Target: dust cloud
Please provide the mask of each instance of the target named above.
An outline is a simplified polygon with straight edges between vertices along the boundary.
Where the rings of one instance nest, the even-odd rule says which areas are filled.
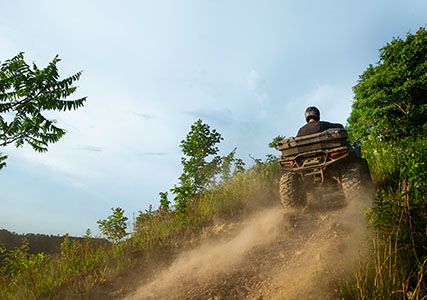
[[[231,239],[226,239],[218,241],[207,241],[195,249],[181,254],[170,267],[162,272],[151,282],[143,286],[133,295],[126,299],[154,299],[169,298],[180,293],[181,287],[185,288],[189,284],[195,281],[208,281],[212,278],[221,273],[225,273],[243,261],[246,255],[252,248],[262,246],[274,240],[278,233],[277,229],[282,220],[282,214],[279,208],[264,211],[258,214],[243,224],[241,230]]]
[[[232,234],[224,234],[225,238],[206,241],[194,249],[184,252],[166,269],[161,271],[150,281],[141,285],[139,289],[125,299],[320,299],[336,299],[338,294],[338,284],[344,280],[351,280],[359,263],[367,255],[367,226],[363,211],[372,201],[369,193],[361,193],[358,200],[338,209],[321,209],[322,205],[316,205],[316,198],[305,210],[284,212],[278,207],[266,209],[242,222],[236,223]],[[231,224],[222,224],[225,228]]]

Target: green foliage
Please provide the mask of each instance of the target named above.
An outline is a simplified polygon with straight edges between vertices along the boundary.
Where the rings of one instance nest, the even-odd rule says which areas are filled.
[[[137,217],[136,218],[134,226],[134,231],[138,234],[142,234],[146,232],[149,228],[148,226],[156,213],[153,210],[152,205],[150,205],[149,208],[144,211],[139,211],[139,213]],[[167,194],[166,192],[166,196],[167,198]]]
[[[285,140],[285,136],[280,135],[278,136],[277,136],[270,142],[268,146],[271,148],[276,149],[277,149],[279,142],[281,142],[284,138]]]
[[[90,239],[92,237],[92,233],[90,229],[91,228],[87,228],[85,234],[85,239]]]
[[[378,194],[375,206],[370,213],[371,224],[383,234],[387,236],[391,236],[393,241],[399,249],[399,253],[404,254],[405,259],[401,261],[406,263],[405,268],[410,268],[422,262],[423,258],[427,258],[427,236],[425,231],[427,224],[427,140],[422,140],[406,144],[403,150],[399,151],[402,155],[400,169],[394,184],[385,189],[381,189]]]
[[[61,244],[61,251],[60,255],[49,255],[42,253],[33,254],[29,252],[28,244],[24,243],[23,245],[12,250],[7,251],[0,246],[0,299],[73,299],[77,297],[76,292],[84,291],[86,286],[92,287],[104,281],[107,274],[104,270],[109,262],[117,257],[117,249],[113,247],[106,247],[106,243],[98,243],[102,241],[86,238],[82,243],[79,241],[66,236]],[[127,261],[124,257],[120,262],[120,264],[126,265]]]
[[[64,79],[60,79],[57,64],[60,60],[57,55],[46,67],[41,69],[34,64],[30,66],[25,62],[23,52],[8,60],[0,65],[0,146],[5,146],[9,144],[14,144],[18,147],[27,143],[36,151],[42,152],[47,151],[48,144],[57,142],[65,134],[65,130],[55,125],[56,121],[46,118],[42,113],[46,111],[76,110],[84,105],[86,97],[73,100],[66,99],[76,91],[77,87],[72,85],[81,77],[81,71]],[[5,156],[0,155],[0,168],[4,166]]]
[[[29,245],[25,242],[20,247],[16,248],[12,251],[6,251],[4,248],[0,247],[1,266],[0,271],[1,277],[5,278],[9,278],[9,284],[12,286],[16,285],[20,274],[27,272],[37,272],[41,265],[47,260],[47,256],[43,253],[33,254],[29,253]]]
[[[102,233],[106,236],[108,240],[112,241],[114,243],[118,242],[128,235],[126,231],[127,227],[127,223],[128,218],[124,216],[124,210],[119,207],[110,209],[113,211],[112,215],[108,216],[107,219],[97,221],[97,222]]]
[[[239,158],[235,158],[234,163],[234,169],[233,176],[239,174],[237,173],[241,173],[245,171],[245,164],[243,160]]]
[[[213,183],[215,175],[218,173],[218,169],[221,163],[221,157],[217,155],[219,150],[216,145],[223,139],[219,133],[215,129],[211,130],[209,125],[205,124],[200,118],[192,125],[190,130],[185,139],[181,141],[180,147],[184,155],[181,159],[183,167],[183,172],[179,179],[179,185],[172,188],[171,190],[175,195],[175,206],[178,211],[182,211],[186,209],[188,202],[196,195]],[[210,161],[207,159],[211,157]]]
[[[236,147],[235,149],[227,155],[223,157],[221,167],[221,180],[223,181],[228,180],[231,176],[231,170],[232,164],[235,158]]]
[[[236,148],[227,155],[223,157],[222,156],[221,173],[221,180],[224,181],[228,180],[233,176],[244,171],[244,167],[245,165],[242,159],[238,158],[235,156],[237,148]]]
[[[168,192],[161,192],[159,193],[160,199],[160,210],[164,213],[166,213],[170,211],[170,201],[168,199]]]
[[[370,65],[365,72],[361,75],[357,85],[353,88],[355,96],[351,114],[348,120],[350,134],[354,140],[369,141],[398,141],[403,138],[412,137],[416,138],[425,136],[427,132],[427,34],[426,28],[421,28],[414,34],[407,34],[406,39],[395,38],[380,50],[380,60],[376,66]]]
[[[61,256],[66,257],[71,257],[76,251],[78,243],[75,241],[70,239],[67,233],[64,237],[64,239],[60,246],[61,250]]]

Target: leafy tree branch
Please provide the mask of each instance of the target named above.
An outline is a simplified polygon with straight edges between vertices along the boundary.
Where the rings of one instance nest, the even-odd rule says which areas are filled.
[[[62,128],[58,127],[55,120],[47,119],[43,113],[47,111],[65,111],[76,110],[84,105],[86,97],[71,100],[67,98],[74,93],[77,88],[74,83],[79,80],[82,72],[78,72],[64,79],[60,79],[57,63],[61,61],[57,55],[45,68],[40,68],[35,64],[30,65],[25,62],[23,52],[0,64],[0,146],[13,144],[17,147],[29,144],[35,151],[42,152],[47,151],[48,144],[57,142],[67,132]],[[0,168],[4,167],[6,156],[0,155]]]

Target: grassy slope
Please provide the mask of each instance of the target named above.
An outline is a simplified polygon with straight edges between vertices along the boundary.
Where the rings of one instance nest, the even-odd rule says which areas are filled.
[[[89,297],[91,290],[118,276],[122,273],[136,266],[140,261],[149,260],[174,246],[178,242],[184,241],[218,218],[225,219],[241,216],[259,206],[263,206],[277,199],[277,184],[280,171],[276,161],[271,161],[266,163],[259,163],[249,170],[235,175],[229,180],[205,192],[194,200],[185,213],[163,212],[145,212],[143,221],[138,224],[138,230],[127,240],[111,246],[95,247],[90,238],[82,242],[67,240],[61,245],[61,254],[52,256],[42,254],[34,255],[28,253],[27,249],[21,248],[7,254],[3,253],[3,263],[0,269],[0,299],[74,298],[79,297]]]
[[[249,170],[238,174],[194,199],[186,212],[179,214],[172,212],[146,212],[138,225],[138,230],[127,240],[112,246],[95,246],[90,238],[80,242],[68,240],[61,245],[61,254],[52,256],[29,254],[25,247],[3,255],[3,261],[0,271],[0,299],[74,298],[90,297],[91,291],[133,268],[142,261],[151,261],[163,252],[188,239],[218,218],[225,219],[241,216],[259,206],[265,206],[277,200],[277,183],[280,173],[277,163],[271,161],[266,163],[259,163]],[[368,159],[374,177],[378,183],[378,191],[375,204],[368,217],[375,233],[372,243],[372,253],[371,260],[363,263],[360,270],[355,273],[355,284],[343,287],[342,297],[346,299],[420,299],[426,292],[425,274],[426,270],[427,239],[426,234],[427,215],[426,211],[427,145],[426,140],[406,143],[399,146],[382,144],[368,145],[365,155]]]
[[[374,143],[365,146],[365,155],[368,160],[372,174],[377,183],[377,193],[374,206],[368,215],[370,225],[374,230],[374,236],[371,242],[372,251],[371,260],[365,263],[356,274],[356,284],[343,293],[343,298],[372,299],[420,299],[427,296],[427,284],[426,280],[427,262],[427,139],[401,141],[399,144]]]

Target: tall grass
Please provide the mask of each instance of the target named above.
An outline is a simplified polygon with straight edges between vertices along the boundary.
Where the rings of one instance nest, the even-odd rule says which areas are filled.
[[[371,242],[372,250],[372,255],[370,260],[361,266],[360,270],[356,275],[356,282],[352,289],[353,295],[345,298],[366,299],[427,299],[427,284],[426,280],[427,264],[427,140],[422,139],[418,140],[408,140],[393,144],[379,143],[367,145],[366,153],[372,173],[378,184],[378,188],[374,206],[368,215],[370,225],[375,232]]]

